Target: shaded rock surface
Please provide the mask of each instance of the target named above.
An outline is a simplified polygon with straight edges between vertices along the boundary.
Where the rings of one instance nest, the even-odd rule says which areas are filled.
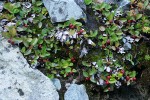
[[[43,0],[44,4],[48,11],[51,18],[51,20],[53,23],[58,22],[63,22],[71,19],[72,18],[77,19],[75,20],[83,18],[86,19],[86,15],[85,14],[81,8],[80,6],[82,6],[84,8],[82,1],[80,5],[78,5],[79,3],[79,0],[75,0],[77,1],[75,2],[74,0]],[[78,4],[77,3],[75,3],[78,2]]]
[[[54,78],[53,80],[52,78],[52,81],[57,90],[60,90],[61,88],[61,84],[59,79]]]
[[[29,68],[29,66],[27,62],[19,51],[18,47],[13,47],[8,43],[6,39],[3,39],[0,35],[0,100],[59,100],[59,96],[56,90],[56,89],[50,79],[43,75],[40,71]]]
[[[126,87],[121,87],[120,89],[108,94],[104,96],[101,100],[149,100],[150,98],[149,91],[150,93],[150,87],[146,87],[139,84],[138,85]],[[98,100],[97,98],[96,100]]]
[[[84,0],[75,0],[76,3],[84,10],[86,10],[86,4],[85,6]]]
[[[67,91],[66,92],[64,98],[66,100],[89,100],[88,96],[86,92],[85,86],[83,85],[71,84]]]
[[[144,86],[140,84],[137,84],[133,86],[130,86],[126,87],[128,86],[123,86],[118,89],[115,90],[111,92],[105,93],[98,93],[96,92],[92,94],[87,93],[89,94],[89,99],[92,100],[150,100],[150,85],[148,86]]]

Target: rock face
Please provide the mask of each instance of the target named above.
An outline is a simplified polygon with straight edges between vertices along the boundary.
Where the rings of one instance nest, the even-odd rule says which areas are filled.
[[[113,92],[106,96],[105,94],[104,98],[106,98],[106,100],[108,99],[113,100],[150,100],[147,98],[150,98],[149,89],[144,87],[145,86],[139,85],[135,85],[137,86],[124,87],[120,87],[122,88],[118,90],[120,91],[117,90]]]
[[[59,100],[59,96],[56,90],[56,89],[50,79],[43,75],[40,71],[29,68],[29,66],[27,62],[19,51],[18,47],[13,47],[4,39],[0,36],[0,100]]]
[[[53,23],[58,22],[63,22],[71,19],[72,18],[77,19],[75,20],[83,18],[86,19],[86,15],[85,14],[78,4],[73,0],[43,0],[44,4],[48,11],[51,18],[51,20]],[[78,1],[80,0],[75,0]]]
[[[85,6],[84,0],[75,0],[76,3],[84,10],[86,10],[86,4]]]
[[[71,86],[70,86],[65,94],[64,99],[67,100],[89,100],[88,96],[86,92],[86,90],[84,86],[84,85],[71,84]]]
[[[57,90],[60,90],[61,88],[61,84],[59,79],[55,78],[53,79],[52,80],[52,81]]]

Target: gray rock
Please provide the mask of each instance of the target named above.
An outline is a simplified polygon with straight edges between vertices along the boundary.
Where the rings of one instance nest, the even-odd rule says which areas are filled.
[[[76,3],[84,10],[86,10],[86,4],[85,6],[84,0],[75,0]]]
[[[61,84],[59,79],[54,78],[53,80],[52,78],[52,81],[57,90],[60,90],[61,88]]]
[[[118,91],[114,91],[106,95],[102,95],[101,98],[97,99],[100,100],[150,100],[148,99],[150,95],[148,86],[146,89],[146,87],[139,84],[140,85],[135,85],[130,87],[124,86],[121,87]],[[92,99],[95,100],[95,98]]]
[[[88,96],[86,92],[85,86],[83,85],[71,84],[71,85],[66,92],[64,98],[66,100],[89,100]]]
[[[48,11],[51,18],[51,20],[53,23],[58,22],[63,22],[71,19],[72,18],[76,19],[75,20],[83,18],[84,19],[86,19],[86,15],[85,14],[78,4],[73,0],[43,0],[44,4]]]
[[[0,12],[2,12],[3,8],[3,3],[4,2],[0,1]]]
[[[59,100],[59,96],[53,84],[49,78],[45,76],[39,71],[35,69],[30,68],[29,64],[27,62],[19,51],[19,48],[17,47],[13,47],[8,43],[6,39],[4,39],[0,36],[1,37],[0,40],[0,100]]]
[[[124,47],[125,50],[130,50],[131,48],[131,44],[127,42],[126,42],[123,47]]]

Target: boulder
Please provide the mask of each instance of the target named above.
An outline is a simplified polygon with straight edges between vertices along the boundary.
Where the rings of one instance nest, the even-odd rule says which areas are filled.
[[[59,100],[59,96],[56,90],[56,89],[50,79],[43,74],[39,71],[35,69],[30,68],[30,67],[26,60],[20,52],[18,47],[11,46],[7,41],[7,40],[0,36],[0,100]]]
[[[52,80],[52,81],[57,90],[60,90],[61,88],[61,84],[59,79],[55,78],[53,79]]]
[[[48,0],[43,0],[44,4],[48,11],[51,18],[52,23],[58,22],[62,22],[72,19],[70,18],[74,18],[75,20],[83,18],[84,19],[86,19],[86,16],[84,12],[80,6],[84,4],[78,5],[75,1],[75,0]],[[76,0],[77,1],[77,2],[80,0]]]
[[[83,85],[71,84],[69,88],[67,90],[64,97],[65,100],[89,100],[88,96],[86,92],[85,86]]]
[[[84,0],[75,0],[76,3],[84,10],[86,10],[86,4],[85,6]]]

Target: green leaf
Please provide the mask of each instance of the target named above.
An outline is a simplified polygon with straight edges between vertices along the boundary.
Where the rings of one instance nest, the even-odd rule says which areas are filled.
[[[73,63],[69,63],[69,66],[73,66]]]
[[[126,18],[122,18],[119,20],[123,23],[127,21],[127,19]]]
[[[82,23],[78,22],[74,22],[76,23],[72,23],[77,26],[82,26]]]
[[[103,2],[103,4],[102,2],[99,6],[99,10],[102,10],[103,8],[107,8],[107,4]]]
[[[24,46],[21,50],[22,53],[25,53],[26,49]]]
[[[92,64],[85,62],[87,61],[82,61],[82,64],[85,66],[90,67],[91,65]]]
[[[72,72],[77,72],[77,70],[75,69],[73,69]]]
[[[93,75],[98,71],[94,68],[92,68],[89,73],[91,75]]]
[[[118,35],[122,35],[124,33],[121,31],[117,31],[116,34]]]
[[[32,0],[32,4],[35,4],[36,0]]]
[[[84,2],[86,5],[90,5],[92,2],[92,0],[84,0]]]
[[[89,77],[89,74],[87,72],[83,71],[84,78],[85,77]]]
[[[123,75],[122,73],[118,73],[117,76],[119,80]]]
[[[108,92],[109,91],[106,87],[106,89],[104,89],[104,92]]]
[[[4,6],[4,8],[10,12],[10,13],[14,14],[19,12],[21,10],[17,9],[19,7],[19,3],[13,4],[9,3],[5,3]]]
[[[149,2],[149,0],[145,0],[144,3],[144,8],[146,8],[148,6]]]
[[[111,21],[112,21],[114,17],[114,13],[110,13],[108,16],[108,20]]]
[[[37,1],[36,4],[36,6],[38,6],[42,5],[43,2],[41,1]]]
[[[38,25],[39,28],[43,27],[42,26],[42,22],[39,22]]]
[[[31,49],[28,49],[24,54],[24,55],[28,55],[31,54]]]
[[[136,20],[140,19],[142,16],[142,14],[137,14],[136,16]]]
[[[101,67],[103,63],[103,61],[102,60],[98,60],[97,64],[98,64],[99,67]]]
[[[47,76],[51,79],[55,78],[54,77],[54,74],[48,74]]]
[[[38,40],[39,39],[35,38],[33,40],[32,38],[31,45],[33,46],[37,44]]]
[[[117,82],[117,80],[116,79],[112,77],[111,79],[110,77],[109,83],[111,83],[112,84]]]
[[[126,60],[131,61],[132,61],[132,57],[133,58],[131,54],[127,54],[126,56]]]
[[[65,72],[69,73],[70,71],[71,73],[71,68],[69,67],[68,66],[65,70]]]
[[[96,80],[91,77],[90,76],[90,81],[94,83],[96,83]]]
[[[111,28],[111,30],[115,31],[118,27],[116,26],[118,25],[113,25]]]
[[[93,33],[93,31],[90,31],[90,33],[89,37],[96,37],[98,33],[98,31],[96,29]]]
[[[99,68],[98,66],[98,69],[100,72],[104,72],[104,66],[100,66]]]
[[[136,76],[136,71],[132,71],[129,75],[131,78],[132,76],[132,78]]]
[[[17,9],[14,9],[13,12],[14,14],[19,12],[21,10]]]

